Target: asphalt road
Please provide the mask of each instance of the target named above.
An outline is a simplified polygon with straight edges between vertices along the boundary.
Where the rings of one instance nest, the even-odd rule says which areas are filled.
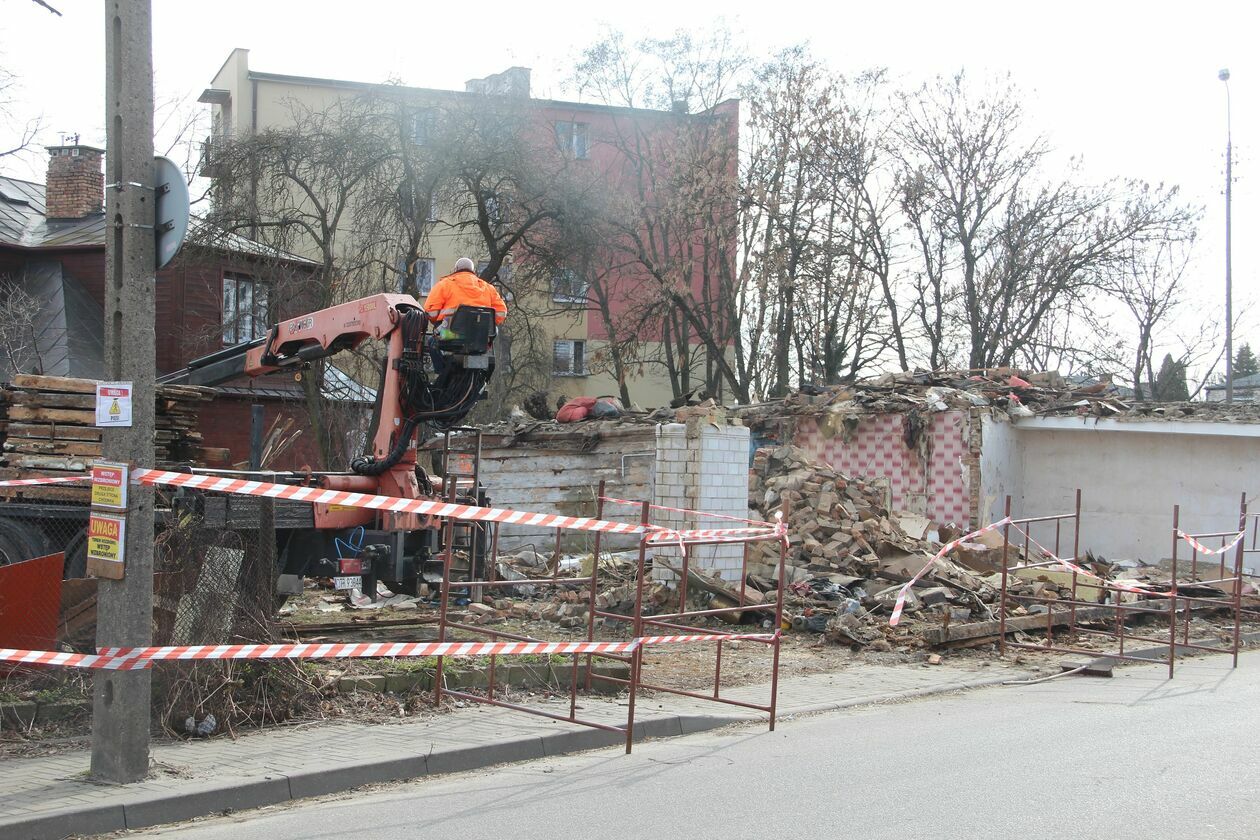
[[[1222,656],[1179,664],[1176,680],[1168,682],[1161,666],[1119,668],[1114,679],[1068,677],[1036,686],[1002,686],[976,692],[782,722],[774,734],[761,727],[743,727],[637,746],[631,758],[609,750],[405,784],[173,826],[139,836],[221,840],[282,840],[286,838],[437,838],[531,840],[638,838],[821,840],[844,837],[904,838],[1260,838],[1260,656],[1259,652],[1244,655],[1236,672]]]

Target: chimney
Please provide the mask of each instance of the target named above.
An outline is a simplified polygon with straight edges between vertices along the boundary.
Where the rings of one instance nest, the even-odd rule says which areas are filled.
[[[104,181],[102,170],[104,150],[77,144],[77,136],[75,144],[47,147],[50,154],[46,182],[46,215],[49,220],[77,220],[103,211]]]
[[[515,66],[497,74],[493,74],[484,78],[467,80],[465,84],[465,92],[485,95],[527,99],[530,97],[530,86],[531,72],[530,68]]]

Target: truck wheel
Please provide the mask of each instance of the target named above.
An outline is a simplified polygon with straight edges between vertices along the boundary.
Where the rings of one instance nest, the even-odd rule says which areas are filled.
[[[37,525],[22,520],[0,517],[0,566],[44,556],[49,553],[48,542],[43,532]]]
[[[68,540],[64,548],[64,554],[63,579],[76,579],[86,577],[86,564],[87,534],[86,528],[80,530]]]

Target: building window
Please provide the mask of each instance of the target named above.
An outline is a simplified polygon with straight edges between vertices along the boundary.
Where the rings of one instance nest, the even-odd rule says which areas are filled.
[[[228,345],[246,342],[265,336],[270,325],[269,308],[269,289],[267,285],[256,281],[253,276],[225,271],[222,283],[222,328],[223,342]]]
[[[415,277],[417,293],[422,298],[428,295],[435,283],[435,261],[431,258],[419,258],[412,264],[410,272],[404,261],[400,260],[398,267],[398,293],[407,293],[406,286],[408,276],[413,273]]]
[[[493,227],[500,227],[507,222],[511,204],[509,197],[485,190],[482,194],[482,203],[485,209],[487,219]]]
[[[410,134],[412,142],[417,145],[425,145],[433,141],[436,124],[436,113],[434,108],[424,108],[413,113],[410,128]]]
[[[553,347],[553,376],[582,376],[587,374],[585,362],[585,340],[555,340]]]
[[[415,221],[422,219],[428,222],[437,222],[435,207],[430,197],[423,192],[412,180],[403,180],[398,189],[399,209],[406,218]]]
[[[587,303],[588,288],[585,280],[574,270],[567,268],[559,268],[552,273],[552,296],[554,302],[583,304]]]
[[[589,141],[588,124],[584,123],[557,121],[555,125],[555,134],[557,146],[560,150],[578,159],[587,159],[589,152]]]

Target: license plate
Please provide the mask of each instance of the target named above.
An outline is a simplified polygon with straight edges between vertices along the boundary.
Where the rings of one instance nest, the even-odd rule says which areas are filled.
[[[362,580],[361,576],[338,576],[333,579],[335,590],[341,590],[362,589]]]

